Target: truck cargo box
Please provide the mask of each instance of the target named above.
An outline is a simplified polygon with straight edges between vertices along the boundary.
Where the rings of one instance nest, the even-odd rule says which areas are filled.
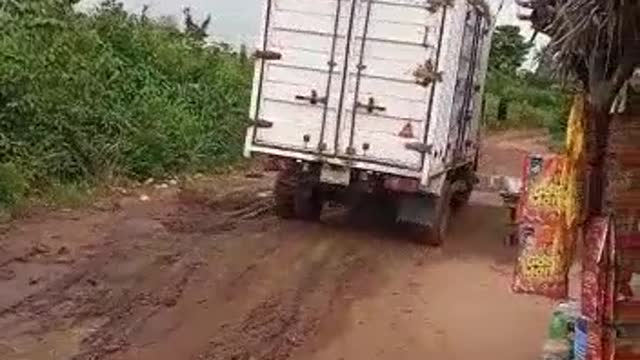
[[[492,21],[489,7],[480,1],[460,0],[265,0],[262,36],[258,46],[251,112],[252,125],[247,133],[245,155],[260,153],[392,175],[417,180],[424,192],[438,192],[441,176],[451,169],[473,162],[477,155],[479,126],[482,114],[482,94],[489,53]]]

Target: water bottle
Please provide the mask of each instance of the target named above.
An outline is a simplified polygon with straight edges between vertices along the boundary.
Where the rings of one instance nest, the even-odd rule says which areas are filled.
[[[577,318],[575,325],[574,350],[574,360],[586,360],[588,344],[588,321],[584,318]]]
[[[559,311],[554,311],[551,322],[549,326],[549,339],[554,340],[566,340],[568,335],[568,322],[566,316],[563,312]]]

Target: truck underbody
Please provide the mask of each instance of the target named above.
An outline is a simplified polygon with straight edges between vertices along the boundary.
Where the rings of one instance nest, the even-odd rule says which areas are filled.
[[[283,218],[315,221],[319,219],[325,204],[329,202],[344,204],[355,211],[367,200],[374,200],[376,205],[386,207],[387,213],[394,217],[395,221],[410,228],[420,242],[438,245],[442,243],[446,234],[451,216],[454,211],[468,202],[476,181],[475,174],[477,163],[465,164],[442,174],[444,179],[440,192],[436,194],[421,191],[417,180],[413,179],[361,170],[335,167],[320,163],[311,163],[282,158],[280,162],[282,168],[278,175],[275,186],[275,207],[277,215]],[[323,171],[329,166],[332,171]]]

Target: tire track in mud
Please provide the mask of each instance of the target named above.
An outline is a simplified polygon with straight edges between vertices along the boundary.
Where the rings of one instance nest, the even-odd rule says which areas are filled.
[[[130,302],[126,297],[109,311],[109,322],[83,341],[84,352],[76,356],[73,360],[93,360],[107,358],[113,353],[125,351],[133,335],[144,327],[145,323],[164,309],[171,308],[177,305],[191,279],[204,264],[201,252],[212,248],[219,251],[213,243],[201,244],[208,240],[220,241],[216,236],[225,235],[236,230],[238,225],[246,220],[246,216],[238,216],[233,212],[215,212],[212,206],[182,202],[178,209],[158,220],[168,232],[162,240],[170,244],[173,248],[177,247],[179,252],[168,255],[158,256],[153,268],[137,272],[146,275],[152,274],[157,277],[150,286],[147,280],[142,284],[133,287],[135,294]],[[253,214],[257,208],[261,209],[261,214],[266,213],[264,203],[245,203],[234,208],[235,212],[241,211],[245,214]],[[246,271],[250,271],[252,267],[248,267]],[[169,277],[163,275],[170,272]]]
[[[70,273],[51,283],[43,290],[0,312],[0,318],[17,315],[16,322],[35,321],[38,326],[27,331],[31,335],[39,335],[64,327],[78,327],[87,322],[97,320],[101,325],[82,341],[80,354],[75,355],[72,359],[98,359],[127,345],[127,338],[137,325],[163,308],[173,306],[179,298],[185,285],[201,263],[191,254],[178,252],[168,253],[159,252],[138,267],[134,278],[123,281],[118,278],[118,267],[127,265],[127,259],[133,256],[144,256],[134,250],[136,243],[131,244],[119,244],[117,248],[105,247],[93,257],[74,267]]]
[[[11,324],[36,324],[10,336],[30,335],[34,338],[45,338],[53,332],[85,329],[76,350],[59,359],[90,360],[108,359],[165,360],[173,359],[240,360],[260,359],[277,360],[293,358],[328,321],[335,327],[343,320],[341,316],[354,298],[353,289],[361,287],[364,274],[378,267],[380,250],[388,247],[380,242],[369,245],[371,234],[355,232],[351,226],[333,222],[318,224],[281,221],[270,215],[272,199],[256,193],[255,187],[246,193],[235,193],[230,200],[210,201],[192,196],[156,203],[143,204],[144,209],[121,209],[94,233],[99,236],[90,249],[91,255],[80,258],[69,266],[67,274],[47,284],[43,289],[0,312],[0,333]],[[0,346],[8,339],[0,334]],[[33,360],[50,359],[46,357],[27,357]]]
[[[202,242],[234,230],[237,224],[248,218],[257,218],[267,213],[264,202],[235,207],[234,217],[207,207],[178,201],[174,206],[159,213],[154,209],[150,212],[120,213],[100,231],[107,233],[91,249],[91,255],[76,259],[68,265],[66,273],[57,279],[53,279],[41,289],[0,311],[0,343],[11,344],[11,340],[27,336],[34,338],[44,338],[50,333],[66,329],[83,328],[89,323],[94,324],[81,341],[78,352],[64,358],[77,360],[92,359],[102,359],[127,348],[131,335],[140,329],[148,319],[167,308],[174,307],[182,297],[184,289],[203,263],[200,253]],[[18,331],[11,332],[2,330],[18,327]],[[206,244],[205,248],[209,249],[215,245]]]
[[[75,356],[73,360],[92,359],[100,359],[113,352],[122,350],[128,346],[131,334],[148,319],[166,307],[174,306],[182,295],[183,290],[190,278],[200,265],[194,262],[181,266],[178,276],[173,276],[173,279],[156,291],[146,292],[140,292],[119,298],[116,302],[112,303],[107,312],[102,312],[103,316],[108,313],[108,321],[102,325],[100,329],[83,340],[83,346],[86,350]]]
[[[348,301],[343,295],[350,282],[364,267],[364,259],[356,256],[352,253],[332,244],[321,243],[310,248],[304,247],[295,262],[302,265],[303,269],[298,269],[294,266],[287,270],[295,271],[290,282],[280,288],[274,288],[264,298],[259,300],[237,323],[225,325],[220,333],[210,340],[208,349],[192,359],[196,360],[251,360],[256,359],[281,360],[290,358],[294,352],[304,344],[306,339],[314,335],[323,319],[336,309],[346,307]],[[271,262],[282,263],[293,259],[281,258],[277,254]],[[250,278],[245,286],[252,286]]]

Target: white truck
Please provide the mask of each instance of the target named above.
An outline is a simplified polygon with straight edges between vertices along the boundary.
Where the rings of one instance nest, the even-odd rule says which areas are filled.
[[[255,55],[256,63],[252,102],[250,112],[251,123],[246,136],[245,155],[266,154],[283,159],[285,164],[275,183],[276,212],[282,217],[310,220],[319,218],[324,201],[353,199],[358,194],[371,193],[383,195],[393,200],[397,221],[417,225],[426,230],[425,241],[439,243],[443,240],[452,209],[467,201],[474,186],[479,147],[479,128],[483,105],[482,96],[489,54],[494,15],[491,6],[482,0],[265,0],[263,30]]]

